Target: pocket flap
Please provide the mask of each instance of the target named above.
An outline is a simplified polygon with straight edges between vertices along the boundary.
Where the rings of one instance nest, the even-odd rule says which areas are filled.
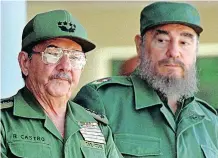
[[[201,147],[206,158],[217,158],[218,156],[218,150],[214,148],[204,145],[201,145]]]
[[[114,137],[114,141],[118,148],[121,153],[124,154],[138,156],[161,155],[160,146],[160,139],[158,138],[146,136],[129,134],[115,134]]]
[[[13,142],[9,143],[9,147],[12,154],[18,157],[23,157],[34,158],[51,157],[51,151],[49,145],[40,143],[35,143],[23,141],[15,141],[17,142]]]
[[[81,150],[85,158],[106,158],[104,146],[103,144],[92,142],[85,141],[81,141]]]

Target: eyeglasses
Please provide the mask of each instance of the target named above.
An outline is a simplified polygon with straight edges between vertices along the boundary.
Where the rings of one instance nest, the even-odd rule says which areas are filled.
[[[64,49],[55,47],[48,47],[42,52],[42,61],[46,64],[55,64],[59,62],[61,58],[65,55],[67,55],[70,61],[71,65],[73,69],[83,69],[86,63],[86,58],[85,54],[81,51],[68,49]]]

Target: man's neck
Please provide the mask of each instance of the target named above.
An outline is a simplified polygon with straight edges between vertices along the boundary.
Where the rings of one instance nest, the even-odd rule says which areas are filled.
[[[178,101],[176,100],[170,100],[169,98],[168,103],[168,104],[172,110],[173,113],[175,114],[177,110],[178,106],[177,102],[178,104]]]
[[[170,108],[174,114],[176,113],[178,106],[178,102],[180,99],[180,97],[174,96],[167,96],[162,93],[163,92],[157,91],[157,93],[162,101],[169,105]]]
[[[62,109],[56,110],[57,113],[52,112],[54,111],[46,110],[44,108],[44,111],[48,117],[49,117],[56,127],[60,133],[62,137],[64,137],[65,131],[65,122],[66,114],[66,110],[60,110]]]
[[[54,98],[50,97],[45,99],[38,98],[40,99],[37,99],[43,108],[46,114],[52,121],[62,136],[63,137],[64,137],[65,125],[65,118],[67,107],[67,100],[62,98]]]
[[[29,90],[31,91],[36,99],[39,103],[43,109],[46,115],[49,117],[63,137],[64,137],[65,123],[65,118],[67,107],[67,103],[69,99],[70,98],[64,97],[54,97],[49,94],[41,92],[40,93],[35,91],[34,90],[34,89]]]

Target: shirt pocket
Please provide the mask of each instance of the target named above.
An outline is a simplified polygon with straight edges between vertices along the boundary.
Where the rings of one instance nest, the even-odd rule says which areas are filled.
[[[201,148],[204,154],[205,158],[218,158],[218,150],[207,145],[208,146],[205,145],[201,145]]]
[[[51,158],[51,150],[49,145],[41,143],[35,143],[23,141],[14,141],[16,142],[11,142],[7,145],[9,145],[10,153],[11,155],[8,157],[13,158],[19,157],[24,158]]]
[[[85,141],[81,141],[81,149],[82,153],[85,158],[106,158],[105,151],[105,149],[104,144],[97,143],[93,142]]]
[[[120,152],[124,155],[140,156],[144,157],[151,156],[156,156],[161,155],[160,144],[160,139],[158,138],[146,136],[141,135],[125,134],[115,134],[114,137],[114,141],[118,148]]]

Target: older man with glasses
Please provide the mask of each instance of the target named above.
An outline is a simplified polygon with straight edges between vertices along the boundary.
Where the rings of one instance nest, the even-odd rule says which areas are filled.
[[[73,158],[104,158],[108,157],[112,158],[121,157],[116,148],[112,139],[111,132],[107,125],[107,120],[102,116],[98,115],[92,111],[87,111],[75,103],[69,101],[73,90],[78,84],[82,70],[86,63],[86,58],[85,53],[94,49],[95,45],[88,40],[86,32],[82,25],[68,12],[64,10],[56,10],[39,14],[28,22],[23,31],[22,40],[22,49],[18,57],[19,63],[25,83],[25,87],[19,90],[17,94],[9,98],[1,100],[1,157],[11,157],[60,158],[64,157]]]

